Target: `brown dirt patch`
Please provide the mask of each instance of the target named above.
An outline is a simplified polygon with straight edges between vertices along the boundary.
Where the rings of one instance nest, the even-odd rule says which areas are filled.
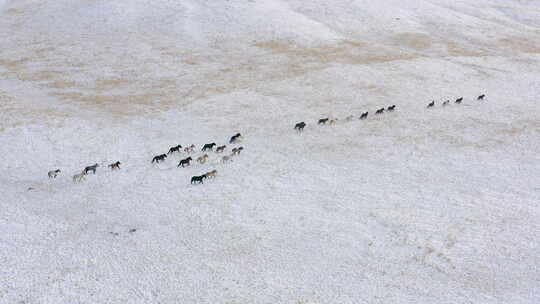
[[[78,87],[78,85],[76,82],[67,80],[55,80],[45,85],[49,88],[58,89],[66,89],[71,88]]]
[[[399,44],[406,46],[404,47],[412,48],[418,50],[423,50],[429,48],[432,44],[432,39],[429,35],[420,33],[402,33],[394,36],[394,40]]]
[[[19,79],[29,81],[51,81],[56,79],[62,73],[58,71],[52,71],[42,70],[44,71],[40,71],[31,73],[24,73],[20,72],[18,73]]]
[[[76,92],[55,91],[48,94],[51,95],[71,103],[76,102],[110,113],[117,115],[130,115],[137,114],[138,110],[136,106],[143,105],[167,105],[177,102],[177,100],[167,93],[156,91],[151,92],[113,95],[93,94],[84,94]]]
[[[254,46],[265,49],[277,54],[282,54],[297,59],[298,63],[313,62],[321,64],[325,64],[333,62],[338,62],[352,64],[365,64],[410,59],[416,57],[411,54],[403,54],[403,52],[396,54],[381,54],[381,49],[376,52],[368,51],[365,44],[361,42],[347,41],[334,45],[325,45],[310,47],[295,46],[291,41],[280,41],[275,40],[271,41],[259,42]],[[373,55],[373,53],[378,53],[381,55]]]
[[[533,53],[537,54],[540,53],[540,42],[531,40],[531,39],[520,37],[514,36],[512,37],[508,37],[499,39],[498,42],[499,45],[505,48],[507,48],[513,51],[518,50],[525,53]]]
[[[30,58],[26,57],[24,58],[18,59],[16,60],[0,59],[0,66],[2,66],[11,71],[16,70],[20,68],[26,63],[30,61]]]
[[[10,8],[5,11],[7,15],[13,15],[11,16],[20,15],[24,13],[24,11],[23,10],[14,8]]]
[[[107,90],[123,86],[129,83],[129,81],[125,79],[117,78],[98,78],[100,79],[96,79],[94,89],[97,90]]]
[[[476,49],[472,49],[469,47],[465,45],[459,44],[456,42],[447,42],[446,45],[446,49],[448,53],[448,55],[452,56],[463,57],[475,57],[482,56],[486,53],[484,52],[478,48]]]
[[[7,130],[8,128],[12,128],[32,123],[54,123],[55,118],[68,116],[67,114],[52,107],[29,106],[25,103],[21,103],[7,92],[0,90],[0,132]]]

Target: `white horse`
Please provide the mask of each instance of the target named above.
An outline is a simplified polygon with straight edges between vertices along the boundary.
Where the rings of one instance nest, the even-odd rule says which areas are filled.
[[[86,173],[83,170],[81,173],[77,174],[76,173],[73,177],[73,182],[75,183],[80,182],[86,179],[85,178]]]
[[[56,169],[56,170],[49,171],[48,173],[48,177],[51,178],[56,178],[57,176],[61,171],[60,169]]]
[[[189,153],[193,153],[195,148],[195,145],[193,144],[189,146],[184,148],[184,152]]]
[[[207,155],[209,154],[204,154],[204,155],[197,158],[197,162],[201,163],[202,164],[206,163],[206,160],[207,162],[209,156]]]
[[[223,156],[222,158],[222,162],[225,163],[231,162],[232,160],[232,155],[226,155],[228,156]]]

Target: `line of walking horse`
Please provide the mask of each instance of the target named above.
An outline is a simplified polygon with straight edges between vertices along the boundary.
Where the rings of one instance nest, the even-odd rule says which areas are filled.
[[[190,154],[195,152],[195,145],[193,144],[184,148],[180,145],[174,146],[169,149],[168,153],[155,156],[150,163],[159,163],[165,161],[168,155],[171,155],[175,153],[181,153],[181,148],[186,153]],[[76,174],[72,178],[72,182],[76,183],[84,181],[90,172],[94,174],[99,166],[97,163],[93,165],[85,167],[81,172]],[[214,169],[199,176],[193,176],[191,180],[191,184],[198,184],[203,183],[206,178],[215,178],[217,175],[217,170]],[[226,145],[219,146],[215,143],[204,144],[201,150],[203,152],[213,151],[216,153],[224,153],[227,147]],[[232,148],[231,154],[222,156],[221,161],[223,163],[227,163],[232,161],[233,157],[240,155],[244,148],[241,146]],[[185,167],[190,166],[193,159],[190,155],[189,157],[183,159],[178,163],[177,167]],[[242,135],[237,133],[229,139],[229,144],[239,144],[242,140]],[[207,162],[209,158],[208,152],[195,159],[198,163],[203,164]],[[60,169],[48,171],[48,178],[56,178],[61,173]],[[107,165],[113,171],[121,169],[121,161]]]
[[[176,153],[181,153],[181,148],[186,153],[190,154],[196,152],[194,143],[189,146],[183,147],[179,144],[170,148],[167,153],[154,156],[151,162],[157,164],[166,160],[167,156]],[[73,182],[82,182],[91,171],[94,175],[100,164],[96,164],[86,167],[79,173],[73,176]],[[217,170],[213,170],[198,176],[191,177],[191,184],[198,184],[203,183],[205,179],[217,177]],[[215,147],[215,153],[223,153],[227,147],[226,145],[219,146],[214,142],[203,145],[201,152],[214,151]],[[231,150],[231,155],[226,155],[221,158],[221,163],[226,163],[232,161],[233,156],[240,155],[244,147],[236,147]],[[334,125],[338,120],[337,118],[332,119],[327,117],[318,120],[317,125]],[[396,104],[391,106],[383,107],[376,110],[374,115],[380,115],[385,112],[392,112],[396,110]],[[177,167],[183,167],[190,166],[193,158],[189,156],[179,161]],[[242,141],[241,133],[237,133],[229,139],[229,144],[236,144]],[[206,153],[196,158],[197,163],[203,164],[208,161],[209,155]],[[295,124],[294,129],[299,132],[303,131],[307,124],[303,121]],[[48,178],[55,178],[62,172],[59,168],[48,172]],[[119,170],[122,162],[118,161],[107,166],[112,170]],[[368,118],[369,112],[365,111],[359,117],[360,121]],[[454,100],[454,104],[461,104],[465,98],[460,97]],[[427,104],[427,109],[435,107],[434,100]],[[350,115],[345,118],[346,122],[354,120],[354,115]],[[484,100],[486,95],[482,94],[475,99],[479,101]],[[442,102],[443,107],[450,105],[450,99]]]
[[[317,125],[328,125],[326,124],[332,125],[338,121],[337,117],[332,119],[328,117],[325,117],[318,120]],[[392,112],[396,109],[396,105],[390,105],[392,106],[384,107],[380,108],[375,111],[375,115],[380,115],[385,112]],[[296,130],[301,133],[307,125],[304,121],[300,121],[294,125],[294,130]],[[368,118],[369,112],[365,111],[359,116],[359,120],[363,120]],[[460,97],[454,100],[454,104],[461,104],[465,98]],[[480,101],[484,100],[486,95],[482,94],[477,97],[476,100]],[[427,108],[431,108],[435,106],[435,102],[434,100],[427,104]],[[441,103],[443,107],[450,105],[450,100],[447,100]],[[345,118],[346,121],[350,121],[354,120],[354,115],[350,115]]]

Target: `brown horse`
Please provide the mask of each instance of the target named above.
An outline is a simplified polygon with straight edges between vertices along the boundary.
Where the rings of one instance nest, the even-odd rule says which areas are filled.
[[[111,168],[111,170],[120,169],[120,166],[121,162],[119,161],[116,162],[109,165],[107,166]]]

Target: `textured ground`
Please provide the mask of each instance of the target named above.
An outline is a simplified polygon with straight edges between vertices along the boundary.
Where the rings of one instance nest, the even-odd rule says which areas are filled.
[[[540,4],[536,1],[301,1],[290,0],[210,1],[0,0],[0,225],[0,303],[536,303],[540,301],[540,223],[540,105]],[[158,165],[149,164],[152,157],[177,144],[225,143],[236,131],[244,134],[244,152],[230,164],[220,164],[219,155],[210,153],[210,163],[177,170],[179,154]],[[72,184],[71,175],[96,162],[102,166],[82,184]],[[220,176],[202,185],[189,186],[189,178],[215,168]],[[341,119],[335,126],[316,127],[317,119],[327,116]],[[376,117],[372,114],[378,107],[397,104],[397,111]],[[344,117],[370,111],[368,120],[345,122]],[[441,107],[441,101],[465,96],[464,104]],[[293,123],[304,120],[308,125],[302,135],[292,132]],[[106,165],[120,159],[124,167],[118,172],[110,172]],[[58,168],[63,171],[56,180],[48,180],[46,172]],[[438,103],[432,110],[424,107],[433,99]],[[488,94],[485,101],[474,100],[481,93]]]

